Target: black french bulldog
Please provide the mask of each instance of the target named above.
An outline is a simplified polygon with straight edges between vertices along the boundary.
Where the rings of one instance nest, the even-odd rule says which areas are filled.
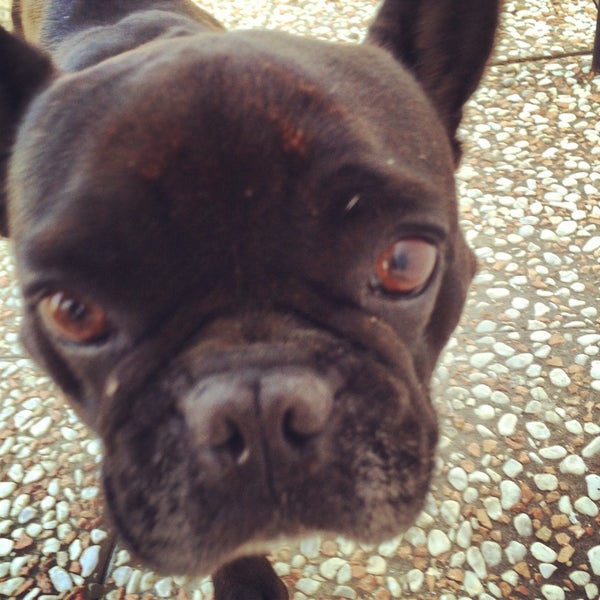
[[[267,31],[227,31],[189,0],[14,0],[14,29],[28,41],[0,31],[0,178],[3,234],[11,236],[25,308],[23,342],[104,442],[103,482],[112,518],[127,545],[150,567],[171,573],[214,573],[216,599],[281,599],[288,594],[262,554],[268,542],[318,531],[376,543],[400,532],[417,516],[429,486],[437,437],[436,418],[429,397],[429,380],[440,352],[457,323],[476,264],[459,230],[453,173],[461,151],[455,137],[464,102],[476,88],[490,52],[499,9],[497,0],[385,0],[362,45],[336,44]]]

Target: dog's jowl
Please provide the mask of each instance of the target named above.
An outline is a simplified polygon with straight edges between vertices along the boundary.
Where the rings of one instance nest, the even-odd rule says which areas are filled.
[[[453,172],[461,151],[455,137],[464,104],[477,85],[490,51],[499,8],[495,0],[385,0],[362,45],[334,44],[270,31],[227,31],[188,0],[18,0],[13,3],[14,35],[0,30],[0,227],[12,240],[24,307],[23,344],[60,386],[84,420],[103,438],[103,481],[110,514],[126,545],[150,567],[170,573],[214,573],[216,598],[284,598],[288,594],[261,553],[270,541],[317,532],[340,534],[376,543],[403,531],[418,513],[429,485],[437,436],[436,418],[429,397],[429,380],[438,356],[458,320],[475,266],[458,226]]]

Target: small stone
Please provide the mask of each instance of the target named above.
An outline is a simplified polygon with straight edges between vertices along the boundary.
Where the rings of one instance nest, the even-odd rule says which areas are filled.
[[[480,580],[474,572],[470,571],[466,571],[463,584],[463,588],[468,595],[472,598],[478,596],[484,591],[483,585]]]
[[[567,455],[567,450],[563,447],[559,445],[555,445],[540,449],[539,454],[544,458],[551,460],[559,460],[563,458]]]
[[[502,560],[502,548],[499,543],[492,541],[487,540],[482,543],[481,548],[481,552],[486,564],[490,567],[494,567],[500,564]]]
[[[456,524],[460,515],[460,505],[457,501],[451,500],[447,500],[442,503],[440,509],[440,513],[442,517],[447,524],[452,526]]]
[[[411,569],[406,575],[406,581],[410,591],[414,593],[419,592],[423,586],[424,580],[424,574],[421,570],[417,569]]]
[[[62,593],[69,592],[73,587],[73,582],[68,572],[62,568],[58,566],[54,566],[47,572],[53,585],[57,592]]]
[[[562,473],[576,475],[583,475],[587,470],[586,465],[582,458],[576,455],[569,455],[560,463],[559,468]]]
[[[520,462],[516,460],[511,458],[503,465],[502,469],[505,474],[506,475],[512,478],[517,477],[523,470],[523,466]]]
[[[472,535],[472,526],[468,521],[464,521],[458,529],[456,536],[456,542],[461,548],[465,549],[469,547],[471,543]]]
[[[532,554],[538,561],[542,562],[553,563],[557,557],[557,553],[553,549],[546,545],[540,542],[534,542],[531,546],[530,550]]]
[[[487,514],[491,520],[498,520],[502,515],[502,507],[499,499],[494,497],[488,497],[484,499],[484,504]]]
[[[0,482],[0,499],[8,498],[8,497],[12,496],[17,486],[15,482]]]
[[[500,435],[509,437],[514,435],[518,419],[516,415],[511,413],[506,414],[502,415],[498,422],[498,431]]]
[[[447,552],[451,549],[451,543],[446,533],[438,529],[432,529],[428,536],[427,543],[429,553],[433,556],[436,557]]]
[[[527,552],[527,547],[523,544],[519,542],[512,540],[506,547],[505,551],[507,558],[511,564],[515,564],[521,561],[526,556]]]
[[[14,546],[14,541],[10,539],[6,538],[0,538],[0,557],[5,557],[11,554],[13,550]]]
[[[579,513],[584,514],[591,517],[596,517],[600,512],[597,504],[590,499],[586,496],[582,496],[574,502],[574,507]]]
[[[158,580],[154,587],[158,596],[162,598],[171,598],[173,591],[173,582],[172,578],[169,577]]]
[[[558,567],[555,565],[548,563],[540,563],[539,566],[539,570],[541,575],[546,579],[550,578],[556,571]]]
[[[596,454],[600,452],[600,436],[598,436],[583,448],[581,453],[584,458],[590,458]]]
[[[586,253],[591,253],[600,248],[600,236],[594,236],[589,238],[583,246],[582,251]]]
[[[473,570],[479,579],[485,579],[487,576],[487,569],[486,564],[480,549],[476,547],[470,547],[466,553],[466,558],[469,565]]]
[[[81,572],[82,577],[87,577],[91,575],[95,570],[98,565],[100,549],[99,545],[94,545],[85,549],[82,554],[80,558]]]
[[[377,551],[382,556],[387,557],[391,557],[395,555],[397,551],[401,541],[401,537],[397,537],[380,544]]]
[[[0,583],[0,596],[7,598],[11,598],[14,597],[14,593],[25,583],[25,579],[22,577],[14,577]]]
[[[574,584],[580,586],[584,586],[591,581],[591,575],[585,571],[578,570],[573,572],[568,576]]]
[[[52,426],[52,419],[49,415],[41,419],[36,423],[30,427],[29,432],[35,437],[41,437],[46,435]]]
[[[303,555],[307,558],[315,558],[319,555],[321,543],[321,538],[317,536],[313,536],[302,539],[300,543],[300,550]]]
[[[374,575],[383,575],[387,570],[387,563],[384,558],[377,555],[374,555],[369,558],[367,562],[366,569],[367,573]]]
[[[23,477],[23,483],[26,484],[34,483],[39,481],[45,477],[45,471],[41,465],[35,465],[25,473]]]
[[[567,373],[561,368],[555,368],[550,371],[549,375],[551,383],[557,387],[564,388],[571,384],[571,380]]]
[[[600,475],[592,474],[587,476],[586,475],[587,494],[589,498],[595,501],[600,501]]]
[[[337,586],[334,591],[333,596],[337,598],[344,598],[348,600],[354,600],[357,598],[357,594],[355,590],[348,586]]]
[[[133,571],[131,567],[127,566],[121,566],[116,568],[112,574],[112,577],[116,586],[119,587],[125,587],[129,581]]]
[[[519,486],[512,481],[507,480],[501,482],[500,486],[501,498],[501,507],[505,510],[509,510],[516,504],[520,501],[521,497],[521,490]]]
[[[558,586],[554,585],[547,584],[541,586],[541,592],[546,600],[565,600],[565,593],[563,589]]]
[[[307,577],[299,579],[296,583],[296,589],[308,596],[315,594],[321,586],[321,582],[315,580]]]
[[[549,439],[550,435],[550,432],[547,426],[543,422],[537,421],[527,422],[525,426],[530,435],[535,439],[541,441]]]
[[[325,578],[329,580],[335,580],[338,572],[343,565],[347,564],[347,561],[341,558],[337,557],[333,557],[324,561],[321,565],[319,569],[320,574]]]
[[[555,475],[544,473],[534,475],[534,482],[537,487],[542,491],[553,491],[557,489],[558,485],[558,479]]]
[[[515,516],[513,523],[518,534],[523,537],[527,537],[531,536],[533,532],[533,528],[531,518],[525,513],[521,513]]]
[[[466,471],[461,467],[453,467],[448,473],[448,481],[453,487],[459,491],[463,491],[467,488],[468,484],[468,477]]]

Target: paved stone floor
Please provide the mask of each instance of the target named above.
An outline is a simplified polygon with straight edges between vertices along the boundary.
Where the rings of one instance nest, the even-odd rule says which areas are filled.
[[[458,175],[463,225],[481,263],[462,321],[438,368],[435,385],[442,428],[438,473],[424,513],[406,534],[376,548],[340,539],[312,539],[281,549],[272,559],[294,598],[467,599],[491,600],[495,598],[572,600],[600,598],[600,141],[600,78],[589,71],[596,8],[591,0],[507,0],[497,51],[484,83],[469,107],[463,127],[466,153]],[[103,520],[97,474],[101,448],[61,400],[58,391],[29,361],[18,343],[19,299],[13,281],[9,244],[1,242],[0,255],[0,597],[25,599],[140,598],[211,599],[211,582],[165,578],[143,570],[119,547]],[[372,0],[269,0],[214,2],[214,13],[229,26],[279,28],[322,37],[359,41],[377,5]],[[7,23],[9,2],[0,0],[0,21]]]

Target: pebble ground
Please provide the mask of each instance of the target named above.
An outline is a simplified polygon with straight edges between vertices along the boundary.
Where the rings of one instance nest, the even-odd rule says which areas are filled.
[[[299,545],[284,547],[271,558],[295,600],[310,598],[446,600],[478,599],[589,600],[600,598],[600,123],[600,76],[593,77],[589,70],[596,9],[592,0],[508,0],[505,5],[502,30],[494,60],[481,89],[470,104],[463,127],[466,152],[458,177],[463,225],[481,263],[463,319],[440,364],[434,384],[442,428],[437,476],[425,509],[414,526],[403,535],[376,548],[341,539],[308,539]],[[120,548],[102,518],[102,500],[96,477],[102,449],[60,399],[55,387],[28,361],[18,343],[19,306],[8,245],[0,242],[0,597],[33,600],[104,598],[111,600],[159,598],[209,600],[212,596],[211,582],[166,578],[142,569]],[[359,41],[377,6],[370,0],[288,0],[222,1],[204,4],[229,26],[277,28],[332,39]],[[8,1],[0,0],[0,20],[8,22]]]

